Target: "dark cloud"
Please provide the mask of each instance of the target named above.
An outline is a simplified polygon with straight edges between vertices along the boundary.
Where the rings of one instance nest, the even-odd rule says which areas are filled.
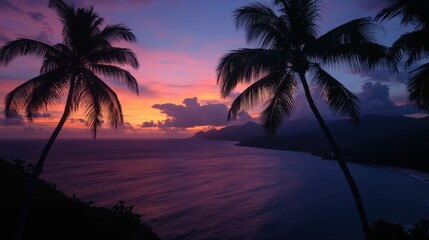
[[[366,80],[364,81],[380,82],[401,83],[405,83],[408,81],[409,75],[409,71],[405,66],[405,61],[404,61],[399,64],[398,63],[398,68],[399,72],[397,73],[392,73],[388,71],[384,70],[373,70],[366,72],[352,72],[352,74],[357,75],[364,79]]]
[[[17,117],[10,119],[0,118],[0,125],[5,126],[20,126],[24,125],[24,117],[22,115],[18,115]]]
[[[5,43],[10,41],[12,40],[3,33],[0,33],[0,43]]]
[[[290,119],[314,119],[314,114],[310,108],[306,97],[304,93],[299,93],[296,95],[295,102],[295,106],[291,116]],[[335,116],[329,108],[328,104],[324,101],[321,95],[317,94],[313,94],[313,100],[323,118],[326,119],[331,119],[335,117]]]
[[[82,118],[69,118],[69,122],[72,123],[82,123],[86,124],[86,121]]]
[[[23,12],[22,10],[14,5],[13,5],[7,0],[0,0],[0,9],[7,10],[13,10],[19,12]]]
[[[401,71],[397,74],[391,74],[381,70],[379,71],[372,71],[368,73],[362,74],[359,75],[365,79],[365,81],[377,82],[381,82],[400,83],[406,83],[409,77],[409,75],[407,71]]]
[[[75,123],[78,124],[82,123],[83,124],[88,127],[89,125],[89,124],[85,119],[81,118],[70,118],[68,119],[70,123],[75,124]],[[103,120],[101,120],[101,126],[106,122]]]
[[[360,99],[361,103],[361,115],[368,114],[395,115],[410,114],[420,112],[417,108],[411,104],[409,104],[398,106],[391,101],[390,96],[389,87],[378,82],[374,83],[370,82],[366,82],[366,83],[362,85],[362,91],[357,95]]]
[[[47,17],[43,14],[39,12],[27,12],[27,14],[31,17],[33,21],[38,22],[40,22],[46,18]]]
[[[242,123],[246,123],[250,121],[254,121],[254,119],[246,112],[244,111],[242,111],[237,114],[237,121],[241,122]]]
[[[49,113],[35,113],[34,115],[33,113],[33,118],[35,119],[39,118],[40,119],[44,119],[42,118],[47,119],[51,119],[54,117]]]
[[[163,113],[167,115],[167,119],[163,121],[159,121],[156,123],[152,121],[143,123],[140,127],[154,127],[156,126],[160,128],[175,128],[185,130],[186,128],[190,128],[198,126],[223,126],[227,124],[228,107],[221,103],[201,105],[198,101],[197,97],[189,98],[183,100],[183,105],[178,105],[170,103],[164,104],[156,104],[151,107],[158,109]],[[239,113],[237,121],[243,122],[252,121],[253,120],[248,113]]]
[[[197,101],[196,97],[192,98],[188,98],[183,101],[184,105],[176,105],[171,103],[163,104],[156,104],[151,107],[158,109],[168,117],[164,122],[163,127],[169,127],[188,128],[198,126],[203,126],[207,125],[218,126],[226,125],[226,118],[228,110],[227,106],[223,104],[210,104],[201,106]]]
[[[32,39],[45,43],[50,44],[51,33],[47,31],[41,31],[41,32],[34,36],[28,37],[31,39]]]
[[[134,128],[131,123],[127,122],[124,122],[122,126],[123,129],[130,130],[134,130]]]
[[[409,102],[401,105],[396,105],[391,99],[389,87],[379,82],[367,82],[362,85],[361,91],[354,94],[359,97],[360,102],[359,106],[361,115],[373,114],[382,115],[399,115],[412,114],[421,112],[414,105]],[[291,119],[314,118],[314,115],[308,105],[307,100],[303,94],[298,94],[296,98],[294,111],[292,114]],[[313,99],[319,111],[325,119],[332,119],[339,118],[330,109],[327,103],[318,94],[313,94]]]
[[[5,126],[20,126],[25,124],[25,120],[23,115],[19,114],[19,115],[12,119],[0,118],[0,125]],[[49,113],[36,113],[33,115],[33,119],[51,119],[53,118],[51,114]]]
[[[146,121],[142,123],[141,127],[144,128],[155,127],[158,125],[152,120],[150,121]]]
[[[389,88],[385,85],[380,84],[382,83],[376,83],[368,82],[363,85],[362,86],[362,92],[359,93],[359,98],[360,96],[361,101],[365,101],[368,102],[376,100],[390,102],[388,103],[394,105],[392,104],[394,103],[389,100]]]

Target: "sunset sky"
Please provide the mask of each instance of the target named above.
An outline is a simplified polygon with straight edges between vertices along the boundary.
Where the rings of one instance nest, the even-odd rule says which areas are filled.
[[[105,127],[99,133],[99,137],[187,137],[199,130],[225,126],[228,108],[232,98],[221,99],[216,81],[215,71],[219,58],[230,50],[247,47],[242,30],[236,30],[231,13],[237,8],[253,1],[245,0],[95,0],[89,1],[75,0],[75,7],[94,6],[95,10],[108,24],[123,23],[130,27],[137,37],[137,43],[117,45],[130,48],[137,54],[141,67],[137,70],[130,70],[137,79],[139,84],[140,96],[133,95],[127,88],[112,82],[108,82],[118,94],[123,107],[125,124],[116,130]],[[396,115],[411,114],[418,112],[407,100],[404,87],[408,72],[402,72],[398,75],[390,75],[386,72],[352,73],[340,70],[327,69],[347,87],[361,98],[362,114],[373,113]],[[52,44],[61,42],[61,25],[54,11],[48,8],[48,1],[20,0],[0,0],[0,46],[19,37],[30,38]],[[336,26],[359,17],[373,17],[389,0],[325,0],[320,25],[321,34]],[[0,115],[0,138],[19,138],[23,137],[44,138],[49,135],[62,113],[64,101],[42,113],[33,123],[28,123],[24,117],[8,120]],[[7,66],[0,66],[0,108],[4,109],[3,100],[6,94],[23,82],[37,75],[41,64],[41,59],[33,57],[20,57]],[[80,113],[75,113],[69,119],[59,137],[92,137]],[[396,20],[382,25],[385,29],[380,31],[379,38],[382,43],[389,46],[405,29],[399,25]],[[229,124],[239,124],[252,120],[256,122],[260,108],[243,113],[240,120]],[[304,101],[299,101],[299,107],[294,114],[293,118],[311,117]],[[326,117],[331,117],[326,107],[321,107]]]

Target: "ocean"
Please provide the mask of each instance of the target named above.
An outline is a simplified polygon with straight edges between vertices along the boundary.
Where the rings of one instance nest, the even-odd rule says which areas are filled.
[[[110,207],[120,200],[133,207],[162,239],[170,240],[243,239],[290,239],[299,240],[318,239],[341,240],[345,239],[360,240],[363,236],[356,208],[344,177],[335,161],[322,159],[307,153],[234,146],[235,142],[182,139],[74,139],[59,139],[54,145],[46,161],[41,178],[56,184],[58,189],[70,196],[74,194],[83,201],[95,201],[95,205]],[[426,174],[350,163],[349,166],[360,190],[370,222],[380,219],[409,226],[420,219],[429,217],[429,183],[422,178]],[[6,159],[17,158],[30,162],[36,160],[47,140],[0,140],[0,158]]]

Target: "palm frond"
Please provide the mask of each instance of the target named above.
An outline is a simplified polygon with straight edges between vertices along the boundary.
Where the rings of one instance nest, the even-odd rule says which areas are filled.
[[[36,88],[45,82],[55,78],[59,74],[58,70],[40,75],[25,82],[14,89],[6,95],[4,103],[5,107],[5,114],[6,118],[12,118],[16,117],[19,113],[20,109],[25,109],[29,102],[32,96],[33,89]],[[31,119],[32,114],[26,118]]]
[[[7,65],[18,56],[31,55],[40,57],[44,57],[47,54],[59,54],[59,52],[54,48],[47,44],[35,40],[21,38],[11,41],[7,43],[0,50],[0,65]]]
[[[94,37],[99,34],[101,30],[99,26],[103,23],[104,19],[100,17],[94,12],[93,7],[88,8],[80,8],[75,11],[75,16],[73,21],[64,24],[65,28],[64,38],[67,45],[76,51],[82,54],[87,54],[93,51],[94,46],[93,41]]]
[[[49,7],[54,9],[57,13],[63,23],[70,22],[73,20],[74,14],[74,6],[72,5],[68,5],[62,0],[50,0],[48,7],[49,5]]]
[[[65,94],[66,89],[67,91],[69,79],[65,70],[63,69],[58,69],[47,73],[44,76],[43,81],[40,81],[37,85],[33,84],[33,88],[26,104],[25,108],[26,116],[29,121],[33,121],[33,115],[38,112],[42,109],[47,109],[48,107],[57,105]]]
[[[64,40],[64,42],[69,42],[69,33],[70,33],[74,23],[75,15],[75,9],[73,5],[69,5],[63,2],[65,1],[62,0],[50,0],[49,5],[49,7],[54,9],[59,17],[61,22],[63,26],[62,33]]]
[[[362,70],[369,69],[374,69],[379,67],[396,71],[396,65],[399,61],[398,56],[390,55],[388,53],[388,48],[382,45],[378,44],[375,37],[375,33],[378,26],[369,18],[359,18],[339,26],[328,32],[306,45],[304,51],[315,61],[332,66],[340,64],[348,66],[352,69]]]
[[[416,27],[416,29],[420,29],[429,25],[429,18],[427,13],[429,9],[429,2],[420,0],[393,0],[389,6],[383,9],[376,15],[375,19],[381,21],[389,20],[397,17],[401,17],[401,24],[406,25],[412,25]]]
[[[87,36],[94,37],[98,34],[100,33],[101,26],[104,21],[104,18],[100,17],[95,11],[94,13],[94,9],[91,5],[91,7],[85,8],[81,8],[77,9],[76,13],[76,18],[77,26],[76,30],[80,29],[82,32],[82,30],[87,31]]]
[[[274,0],[274,4],[281,6],[280,9],[283,14],[283,17],[288,24],[289,25],[288,29],[290,30],[289,39],[295,46],[299,46],[308,42],[314,39],[318,36],[318,31],[319,26],[317,24],[320,19],[320,7],[316,0]]]
[[[233,13],[237,29],[244,29],[246,33],[246,39],[249,44],[255,43],[264,48],[276,48],[289,49],[289,42],[285,33],[289,32],[288,27],[284,19],[276,15],[275,11],[267,4],[256,2],[237,9]]]
[[[98,85],[92,81],[86,81],[84,90],[86,91],[82,93],[81,104],[83,106],[85,119],[87,126],[91,129],[91,133],[95,140],[97,132],[101,127],[103,115],[101,104],[100,90]]]
[[[220,84],[221,94],[223,98],[229,95],[232,90],[240,83],[249,83],[262,77],[272,71],[279,71],[284,67],[287,62],[287,55],[285,55],[283,51],[274,49],[241,49],[232,51],[224,55],[220,60],[217,69],[217,83]]]
[[[35,83],[40,79],[35,79],[33,78],[22,84],[17,87],[7,94],[4,102],[5,108],[4,112],[7,119],[11,119],[17,117],[19,114],[19,109],[24,108],[27,102],[32,90],[33,85],[37,83]]]
[[[91,66],[95,73],[96,73],[102,74],[109,77],[114,78],[114,80],[127,85],[130,90],[138,95],[139,93],[137,80],[132,76],[132,74],[125,70],[116,66],[99,64],[96,64]]]
[[[237,116],[241,111],[250,109],[268,97],[271,93],[273,88],[278,85],[281,80],[283,80],[283,75],[278,72],[273,72],[258,80],[254,83],[249,86],[241,93],[237,96],[231,105],[228,114],[228,121],[235,120]]]
[[[86,121],[95,139],[97,130],[101,128],[102,122],[103,114],[107,113],[107,118],[109,125],[116,128],[118,125],[123,123],[123,118],[122,109],[118,98],[115,92],[97,76],[91,72],[87,70],[85,79],[83,82],[85,86],[82,88],[83,92],[81,94],[81,106],[83,106]]]
[[[407,90],[409,94],[409,99],[416,104],[419,108],[424,110],[429,111],[429,63],[426,63],[411,72],[411,76],[407,84]]]
[[[82,101],[84,94],[87,90],[85,90],[86,86],[85,81],[80,81],[83,79],[77,80],[76,79],[78,78],[75,78],[73,90],[72,100],[70,112],[76,112],[78,111]]]
[[[312,64],[310,70],[312,80],[316,83],[318,92],[324,96],[325,100],[328,104],[331,110],[340,115],[349,117],[357,123],[358,123],[359,113],[359,101],[358,97],[351,92],[337,80],[332,76],[321,68],[318,64]]]
[[[49,57],[45,59],[44,58],[42,66],[40,70],[40,74],[43,74],[54,70],[60,67],[61,65],[61,63],[54,58],[50,57]]]
[[[52,52],[45,54],[42,66],[40,70],[40,74],[43,74],[54,70],[61,67],[65,67],[68,63],[69,57],[71,50],[70,48],[63,44],[56,44],[52,46],[53,48],[57,49],[57,52],[53,53]]]
[[[392,45],[390,51],[402,57],[407,54],[408,58],[406,61],[406,66],[408,67],[420,60],[429,57],[429,30],[420,30],[406,33],[400,36]]]
[[[112,47],[110,48],[104,48],[89,54],[88,59],[92,64],[112,64],[129,65],[135,69],[139,68],[139,63],[137,58],[135,54],[132,50],[126,48],[122,48]]]
[[[98,38],[105,39],[109,41],[120,41],[124,40],[128,42],[135,42],[136,38],[134,34],[132,33],[130,29],[123,24],[114,24],[112,25],[107,25],[96,37]]]
[[[296,82],[292,75],[288,73],[283,76],[283,78],[279,84],[272,89],[272,96],[267,102],[267,107],[262,111],[260,115],[260,119],[265,130],[270,134],[274,134],[277,130],[282,124],[284,119],[290,117],[294,109],[295,104],[294,99],[294,94],[296,86]]]

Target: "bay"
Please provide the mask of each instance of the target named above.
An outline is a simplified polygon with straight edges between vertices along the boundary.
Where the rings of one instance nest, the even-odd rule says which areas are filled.
[[[219,141],[202,141],[185,139],[59,139],[54,145],[48,157],[41,177],[56,184],[58,188],[70,196],[74,194],[81,200],[94,202],[100,206],[112,206],[120,199],[131,205],[162,239],[342,239],[363,239],[357,211],[344,177],[335,161],[325,160],[307,153],[274,150],[235,146],[233,142]],[[380,167],[348,163],[360,190],[370,222],[381,219],[409,226],[418,220],[429,216],[429,186],[427,182],[413,176],[422,175]],[[0,140],[0,159],[20,158],[29,162],[35,162],[46,140]]]

